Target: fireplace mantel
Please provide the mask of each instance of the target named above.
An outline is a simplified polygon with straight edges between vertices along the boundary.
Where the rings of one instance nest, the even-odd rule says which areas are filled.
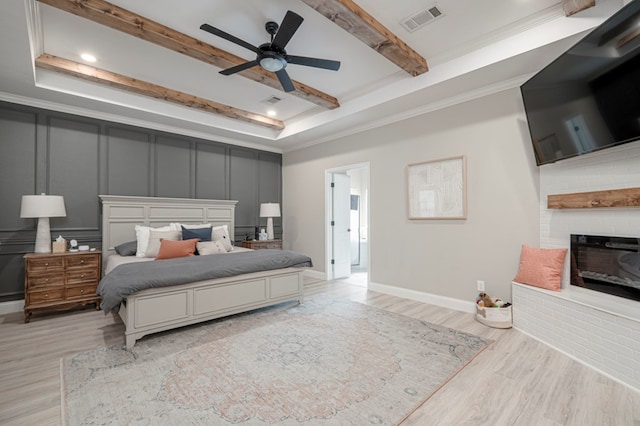
[[[568,209],[591,208],[611,208],[640,207],[640,187],[619,189],[576,193],[548,195],[547,208],[552,209]]]

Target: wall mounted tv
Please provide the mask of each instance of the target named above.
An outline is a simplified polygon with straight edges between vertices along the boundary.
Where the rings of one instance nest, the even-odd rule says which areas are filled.
[[[633,0],[567,51],[521,86],[521,91],[537,163],[541,165],[607,148],[640,139],[640,0]]]

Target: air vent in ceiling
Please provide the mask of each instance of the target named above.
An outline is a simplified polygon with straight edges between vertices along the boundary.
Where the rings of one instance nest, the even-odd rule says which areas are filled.
[[[273,105],[281,101],[283,99],[273,95],[268,98],[262,101],[262,103]]]
[[[402,20],[400,23],[408,32],[413,32],[427,24],[445,15],[439,7],[435,5],[427,9],[419,11],[408,17]]]

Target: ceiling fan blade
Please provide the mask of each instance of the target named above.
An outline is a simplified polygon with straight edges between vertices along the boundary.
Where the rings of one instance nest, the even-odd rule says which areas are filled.
[[[233,67],[220,71],[219,73],[223,75],[230,75],[244,70],[250,68],[259,64],[258,60],[254,60],[241,64],[237,65]]]
[[[294,91],[296,90],[294,85],[285,69],[283,68],[275,73],[279,80],[285,92],[289,92]]]
[[[291,11],[287,11],[287,12],[271,44],[277,46],[282,49],[286,48],[285,47],[304,20],[302,17]]]
[[[225,39],[238,45],[243,47],[256,53],[260,52],[258,48],[232,35],[210,25],[205,23],[200,26],[200,29]]]
[[[316,58],[298,56],[288,55],[286,58],[288,63],[319,68],[337,71],[340,67],[341,64],[340,61],[329,60]]]

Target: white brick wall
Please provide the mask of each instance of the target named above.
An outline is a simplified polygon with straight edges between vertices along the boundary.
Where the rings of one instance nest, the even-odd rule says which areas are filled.
[[[640,187],[640,142],[635,142],[599,152],[540,167],[540,239],[542,247],[569,247],[570,234],[581,234],[624,236],[640,236],[640,208],[615,209],[584,209],[552,210],[546,209],[547,195],[636,187]]]
[[[512,287],[513,311],[513,323],[514,327],[627,385],[640,391],[640,320],[625,317],[618,314],[602,310],[574,298],[570,291],[557,293],[525,285],[514,283]]]
[[[640,303],[586,290],[577,293],[569,287],[569,265],[566,261],[561,294],[513,284],[513,311],[515,327],[634,388],[640,391]],[[640,187],[640,141],[610,149],[540,167],[540,247],[555,248],[570,248],[570,234],[604,235],[630,237],[640,237],[640,208],[550,210],[546,208],[548,195],[636,187]]]

